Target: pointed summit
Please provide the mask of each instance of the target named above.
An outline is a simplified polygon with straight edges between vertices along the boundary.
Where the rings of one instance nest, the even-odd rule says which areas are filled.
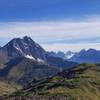
[[[26,36],[23,37],[23,39],[31,39],[31,37],[30,37],[26,35]]]
[[[23,57],[27,58],[32,59],[39,62],[44,62],[53,66],[60,67],[73,67],[71,66],[76,65],[76,63],[67,61],[61,58],[52,56],[47,53],[39,44],[33,41],[30,37],[26,36],[22,37],[24,38],[15,38],[12,40],[7,44],[3,47],[1,47],[0,52],[0,57],[2,60],[4,65],[5,62],[7,62],[12,59],[17,58]]]
[[[24,36],[23,39],[24,41],[29,42],[34,42],[31,37],[27,36]]]
[[[38,44],[33,41],[30,37],[26,36],[25,35],[22,39],[20,38],[15,38],[11,40],[8,44],[3,47],[2,46],[2,51],[7,52],[5,53],[7,57],[14,58],[15,57],[24,56],[25,57],[30,55],[32,57],[36,59],[43,59],[44,61],[45,57],[45,50]]]

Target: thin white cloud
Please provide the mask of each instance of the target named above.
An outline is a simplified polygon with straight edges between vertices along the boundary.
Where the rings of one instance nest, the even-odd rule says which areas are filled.
[[[63,52],[69,51],[73,51],[77,52],[83,49],[89,50],[87,49],[92,48],[99,50],[100,50],[100,45],[99,47],[100,43],[88,43],[74,44],[69,44],[63,43],[59,43],[57,44],[50,44],[52,45],[45,44],[41,45],[46,49],[44,50],[51,51],[65,51]]]
[[[45,22],[14,22],[4,23],[0,23],[0,38],[8,38],[21,37],[25,35],[29,35],[30,36],[34,39],[41,44],[44,43],[45,43],[45,44],[54,42],[54,44],[56,43],[58,45],[57,41],[58,42],[63,41],[65,45],[65,40],[70,41],[71,44],[73,40],[74,41],[78,40],[83,40],[97,38],[99,39],[91,42],[93,43],[95,42],[99,43],[100,41],[99,36],[100,38],[100,19],[99,15],[98,17],[87,17],[87,20],[79,21],[64,21],[60,22],[62,21],[50,22],[51,21]],[[61,48],[65,47],[63,44],[59,44]],[[84,42],[86,43],[88,41],[82,41]],[[97,47],[98,43],[97,45],[96,43],[96,49]],[[46,46],[47,47],[49,48],[50,47]],[[58,48],[60,47],[58,46],[57,46]],[[51,43],[50,45],[52,46]],[[82,42],[80,41],[78,41],[80,42]],[[66,47],[67,48],[67,45]]]
[[[96,37],[100,36],[100,22],[34,22],[26,23],[28,22],[22,23],[17,23],[11,22],[13,23],[6,23],[0,24],[0,37],[12,37],[16,36],[15,37],[19,35],[20,36],[22,36],[26,34],[27,36],[27,34],[32,36],[33,37],[45,37],[49,38],[48,37],[52,39],[70,39],[74,38],[75,39],[82,38],[93,37],[95,36]]]

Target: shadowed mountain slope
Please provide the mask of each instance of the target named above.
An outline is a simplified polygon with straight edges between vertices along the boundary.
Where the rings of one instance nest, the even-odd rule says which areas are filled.
[[[41,79],[49,77],[55,74],[60,71],[59,68],[50,66],[48,64],[41,62],[34,61],[33,59],[23,58],[25,57],[19,57],[21,58],[16,58],[11,60],[7,63],[6,63],[5,67],[6,66],[4,69],[0,70],[0,77],[4,79],[5,80],[12,81],[16,83],[18,83],[22,85],[24,85],[31,81],[33,80],[31,79]]]

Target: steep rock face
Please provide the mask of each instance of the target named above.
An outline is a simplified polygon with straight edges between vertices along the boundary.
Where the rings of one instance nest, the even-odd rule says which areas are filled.
[[[10,42],[0,49],[0,61],[2,64],[2,65],[6,63],[10,60],[14,58],[21,57],[29,58],[34,60],[39,61],[45,62],[49,64],[50,61],[50,65],[54,65],[58,67],[67,67],[67,64],[60,64],[60,62],[72,63],[73,65],[77,63],[75,63],[69,62],[64,60],[64,62],[62,58],[52,56],[48,54],[49,53],[45,51],[40,45],[35,42],[29,37],[25,36],[23,39],[19,38],[16,38],[10,41]],[[52,61],[48,58],[55,59],[55,61],[51,62]],[[59,64],[56,63],[58,63],[57,61],[59,60]],[[68,67],[70,67],[69,65]],[[1,67],[2,69],[2,66]]]
[[[29,37],[25,36],[23,39],[17,38],[14,39],[9,42],[8,44],[1,48],[0,53],[2,55],[4,55],[4,57],[9,58],[13,58],[23,56],[28,56],[26,55],[34,57],[36,60],[37,58],[45,60],[45,52],[46,54],[45,50],[36,43]]]

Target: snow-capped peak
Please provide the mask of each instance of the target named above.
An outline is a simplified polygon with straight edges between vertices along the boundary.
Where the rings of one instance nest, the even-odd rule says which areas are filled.
[[[69,59],[75,55],[76,53],[69,51],[67,53],[66,51],[66,55],[65,53],[67,59]]]
[[[73,54],[69,54],[71,55],[66,55],[66,58],[69,59],[75,55]]]

